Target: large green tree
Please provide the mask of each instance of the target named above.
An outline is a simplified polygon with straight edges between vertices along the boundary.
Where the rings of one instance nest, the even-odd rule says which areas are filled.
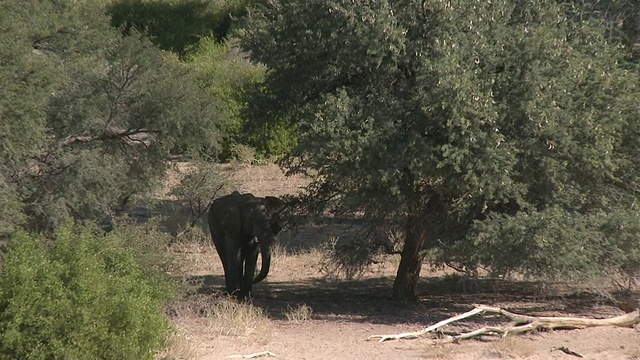
[[[151,191],[159,178],[164,175],[168,159],[175,154],[197,154],[203,147],[216,150],[220,137],[218,125],[223,114],[213,100],[204,93],[186,67],[173,56],[163,53],[144,38],[135,34],[124,37],[112,26],[100,5],[92,1],[27,0],[2,2],[0,14],[1,41],[0,94],[0,187],[3,191],[0,197],[0,233],[9,232],[18,225],[27,225],[31,228],[52,229],[68,214],[78,218],[109,219],[133,196]]]
[[[637,203],[639,154],[638,69],[627,62],[621,47],[607,40],[603,25],[594,17],[575,17],[576,8],[553,1],[456,1],[280,0],[253,10],[240,36],[252,59],[268,66],[264,92],[255,101],[266,119],[291,118],[299,123],[299,144],[284,163],[293,173],[314,169],[316,176],[308,191],[315,204],[338,213],[359,213],[380,223],[404,225],[405,242],[392,294],[397,301],[416,301],[416,286],[426,248],[438,261],[472,271],[483,265],[502,275],[514,270],[535,274],[563,274],[611,269],[634,272],[640,264],[640,252],[632,234],[638,228]]]

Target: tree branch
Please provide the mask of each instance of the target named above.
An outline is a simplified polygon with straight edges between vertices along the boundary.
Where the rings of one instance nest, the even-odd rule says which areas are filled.
[[[121,138],[125,138],[132,143],[142,143],[147,145],[148,139],[152,133],[158,133],[158,131],[154,131],[144,128],[131,128],[127,129],[109,128],[104,133],[96,135],[71,135],[66,137],[59,145],[62,148],[70,146],[76,143],[87,143],[95,141],[119,139]]]
[[[459,315],[446,319],[424,329],[414,332],[384,335],[374,335],[367,338],[367,340],[379,339],[380,343],[388,340],[409,339],[413,339],[438,329],[450,323],[484,313],[493,313],[505,316],[513,322],[504,327],[492,326],[484,327],[473,331],[450,336],[444,341],[448,342],[454,342],[479,336],[481,335],[506,336],[513,333],[520,333],[532,331],[539,329],[551,330],[560,328],[567,329],[575,329],[599,326],[609,326],[628,327],[640,323],[640,310],[636,308],[635,310],[626,314],[610,318],[600,319],[577,318],[571,317],[537,317],[512,313],[498,307],[494,307],[483,305],[477,305],[475,309]]]

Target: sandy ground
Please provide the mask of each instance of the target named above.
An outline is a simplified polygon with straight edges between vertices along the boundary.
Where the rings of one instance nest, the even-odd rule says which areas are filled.
[[[637,359],[639,355],[638,344],[639,337],[630,337],[627,331],[616,329],[587,329],[573,335],[560,332],[535,336],[502,339],[491,343],[468,342],[461,345],[434,345],[429,340],[410,340],[394,343],[363,342],[362,338],[372,333],[403,331],[398,327],[355,324],[323,323],[312,322],[296,328],[279,327],[276,335],[277,339],[266,345],[238,345],[234,343],[221,344],[219,352],[214,350],[208,355],[203,355],[200,359],[223,359],[236,354],[248,354],[268,350],[275,354],[275,358],[288,359],[457,359],[570,359],[575,357],[553,349],[560,346],[565,346],[580,354],[586,359]],[[627,340],[637,342],[633,345],[620,340],[621,335]]]
[[[234,355],[247,355],[268,351],[276,355],[277,359],[534,359],[570,359],[575,357],[553,349],[564,346],[588,359],[640,359],[640,330],[632,328],[601,327],[575,330],[553,331],[478,340],[467,340],[457,344],[442,344],[434,335],[416,339],[381,342],[365,340],[371,335],[400,333],[417,330],[447,318],[472,309],[475,303],[500,306],[517,313],[542,316],[572,316],[594,318],[605,318],[625,313],[601,298],[587,294],[564,294],[540,295],[537,284],[514,282],[496,283],[479,280],[478,290],[466,294],[461,283],[452,282],[449,277],[430,276],[427,268],[420,287],[422,295],[418,304],[401,306],[389,299],[394,270],[392,262],[382,271],[378,270],[358,280],[327,279],[317,274],[317,256],[312,254],[283,256],[274,260],[274,271],[265,282],[255,286],[253,305],[265,310],[270,323],[268,328],[246,336],[206,335],[206,328],[191,333],[190,342],[196,351],[193,357],[204,360],[227,359]],[[494,316],[469,319],[444,329],[459,332],[473,330],[489,324],[506,325],[507,321],[498,321]],[[308,320],[297,323],[287,319],[283,314],[290,308],[303,304],[314,310]],[[219,269],[214,269],[214,275],[204,275],[206,286],[219,291],[224,282]]]
[[[396,254],[387,256],[384,262],[357,280],[328,278],[320,274],[322,252],[312,247],[299,246],[314,237],[318,241],[329,240],[327,229],[309,228],[307,232],[287,237],[282,242],[280,251],[275,252],[272,269],[267,279],[254,287],[253,305],[264,311],[268,324],[244,335],[224,335],[211,331],[211,323],[198,318],[176,316],[173,320],[178,330],[179,346],[185,348],[166,358],[227,359],[235,355],[246,355],[269,351],[278,359],[559,359],[579,358],[554,349],[564,346],[587,359],[640,359],[640,331],[636,328],[601,327],[585,329],[541,332],[480,340],[466,340],[458,344],[443,344],[432,335],[417,339],[381,342],[365,340],[372,335],[415,331],[444,319],[471,310],[477,303],[503,307],[513,312],[541,316],[567,316],[602,318],[623,314],[607,297],[564,287],[520,281],[502,281],[482,279],[469,283],[455,276],[423,267],[420,288],[420,300],[417,304],[401,305],[392,301],[390,295],[398,259]],[[275,167],[252,168],[241,166],[225,170],[234,172],[240,181],[239,189],[263,195],[295,192],[305,183],[304,179],[284,179]],[[201,291],[211,297],[222,288],[224,281],[221,266],[211,245],[203,245],[196,250],[182,254],[190,275],[201,281]],[[486,316],[467,320],[445,328],[452,331],[470,331],[489,324],[505,325],[506,321]],[[288,310],[302,305],[313,310],[308,319],[296,322],[285,317]]]

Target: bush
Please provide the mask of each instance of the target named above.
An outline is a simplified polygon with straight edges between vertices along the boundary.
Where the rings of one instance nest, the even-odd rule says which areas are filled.
[[[247,12],[247,8],[253,4],[254,0],[115,0],[107,7],[107,11],[111,18],[111,25],[122,30],[126,35],[133,29],[147,33],[154,43],[162,49],[174,52],[181,56],[185,55],[186,51],[204,37],[211,37],[215,42],[220,43],[224,42],[237,21],[245,16]]]
[[[461,267],[473,269],[481,267],[490,269],[494,275],[505,276],[517,271],[529,275],[541,277],[575,277],[586,278],[597,275],[622,276],[631,284],[640,273],[640,246],[637,240],[637,235],[640,230],[640,215],[635,210],[622,208],[612,208],[607,212],[596,212],[589,214],[569,213],[563,209],[553,208],[528,213],[521,212],[513,216],[492,215],[483,221],[475,221],[469,236],[470,242],[460,242],[449,249],[441,248],[441,259],[457,259]]]
[[[152,270],[142,267],[122,237],[113,234],[101,235],[93,227],[68,225],[56,232],[53,242],[44,237],[21,232],[15,234],[9,244],[0,275],[0,358],[27,359],[151,359],[162,347],[170,326],[161,309],[171,292],[171,286]]]
[[[186,62],[194,68],[194,72],[200,84],[211,97],[221,100],[224,105],[220,110],[228,112],[228,121],[221,125],[226,136],[221,145],[223,149],[219,159],[225,161],[232,160],[235,155],[234,146],[242,142],[244,134],[243,129],[247,121],[243,114],[246,104],[245,93],[261,83],[266,69],[262,66],[249,62],[245,55],[230,42],[222,44],[218,43],[211,37],[203,37],[200,41],[190,48],[185,58]]]
[[[265,158],[280,158],[292,150],[297,143],[297,125],[284,118],[279,118],[268,121],[270,122],[252,121],[246,122],[244,131],[247,143],[259,150],[260,155]]]

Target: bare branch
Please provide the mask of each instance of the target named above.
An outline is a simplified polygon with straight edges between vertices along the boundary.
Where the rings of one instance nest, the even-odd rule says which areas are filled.
[[[195,227],[200,218],[207,212],[210,206],[213,201],[217,196],[218,192],[224,187],[224,184],[219,184],[213,192],[213,193],[207,200],[207,205],[204,207],[199,207],[197,213],[194,213],[193,206],[191,209],[192,215],[192,219],[189,225],[183,230],[177,233],[169,242],[168,246],[172,245],[180,238],[192,231]]]
[[[277,356],[273,353],[269,351],[263,351],[265,352],[253,353],[255,354],[241,355],[233,355],[228,357],[231,358],[246,358],[244,359],[261,357],[265,356],[274,357],[276,357]]]
[[[153,131],[145,128],[136,128],[122,129],[111,127],[113,128],[106,129],[105,132],[97,135],[71,135],[66,137],[59,145],[61,147],[67,147],[77,143],[87,143],[95,141],[110,140],[122,138],[126,138],[131,142],[139,142],[148,145],[149,138],[153,133],[157,133],[157,131]]]
[[[407,339],[413,339],[438,329],[450,323],[484,313],[493,313],[505,316],[513,322],[504,327],[492,326],[485,327],[469,332],[448,337],[445,342],[453,342],[476,337],[481,335],[506,336],[513,333],[522,333],[542,329],[550,330],[562,328],[563,329],[576,329],[599,326],[609,326],[628,327],[640,323],[640,312],[637,308],[633,311],[626,314],[610,318],[600,319],[577,318],[571,317],[537,317],[512,313],[501,308],[482,305],[477,305],[475,309],[459,315],[446,319],[419,331],[396,334],[384,335],[375,335],[371,336],[366,340],[378,339],[379,342],[390,340]]]

